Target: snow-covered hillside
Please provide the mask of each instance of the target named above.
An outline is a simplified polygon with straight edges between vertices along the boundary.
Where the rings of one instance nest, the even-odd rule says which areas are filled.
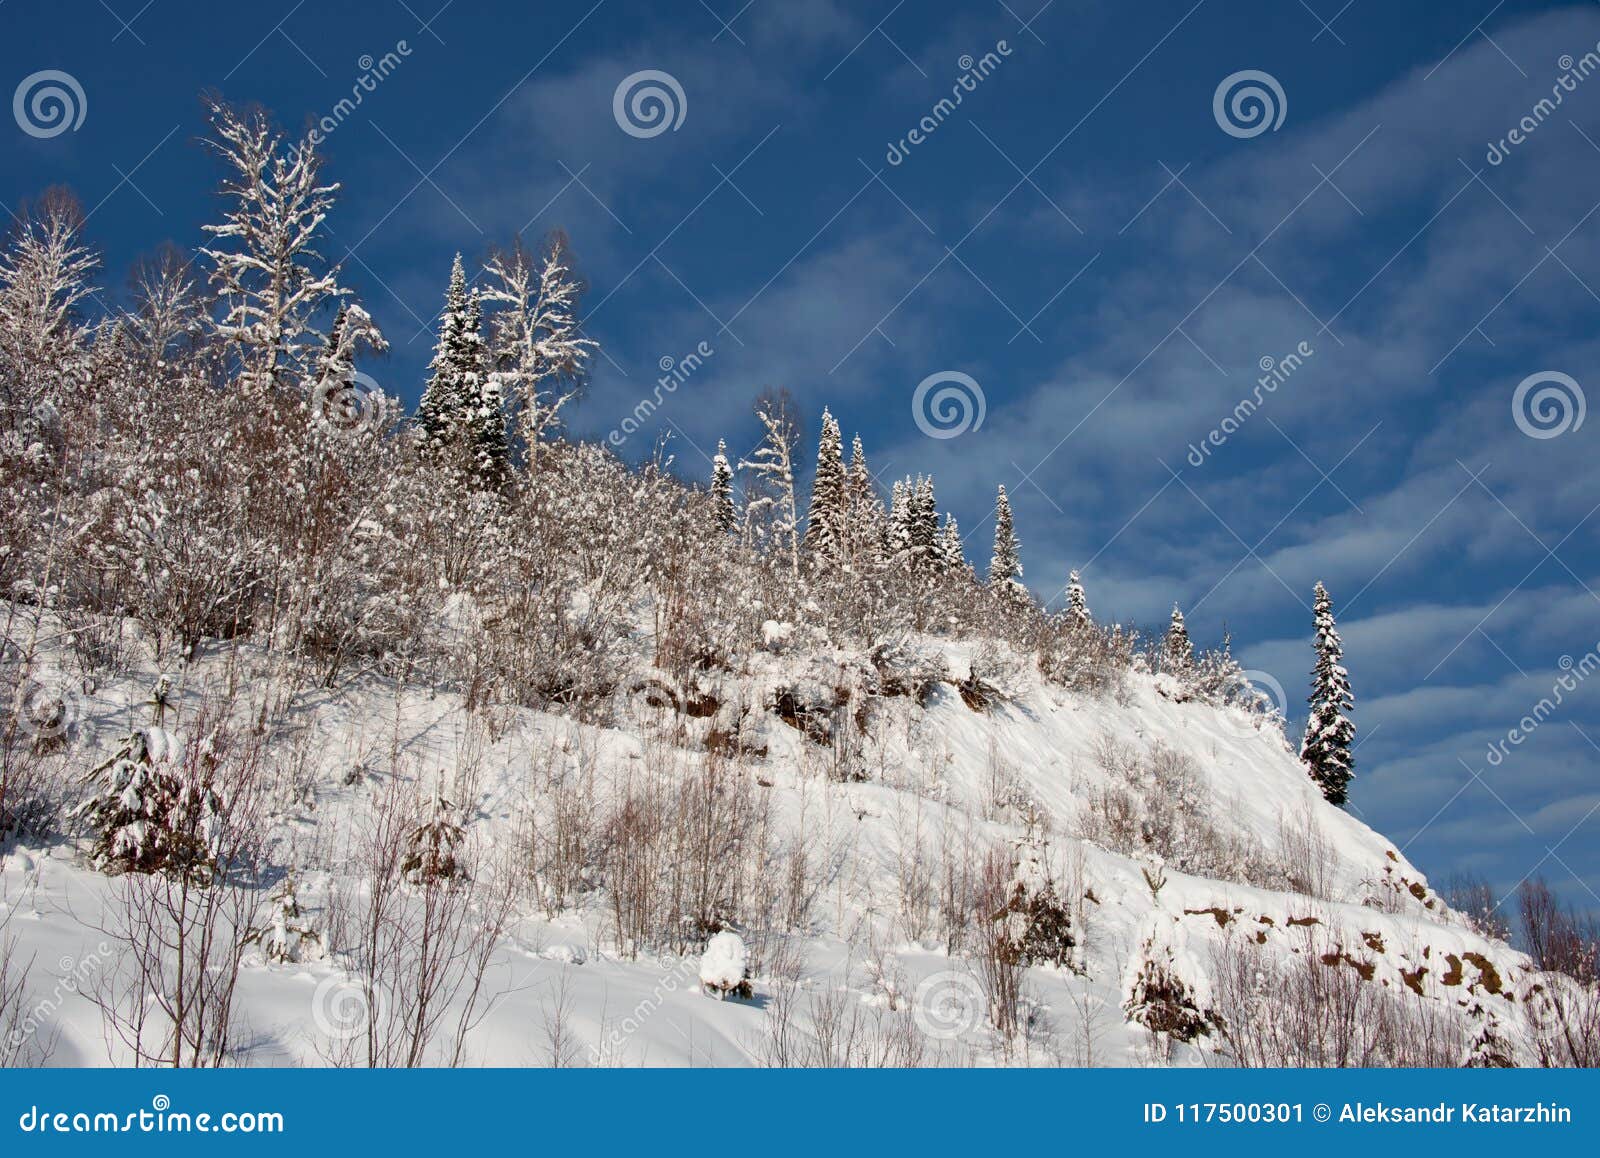
[[[998,480],[986,567],[925,473],[885,481],[828,408],[810,456],[796,399],[775,385],[752,400],[759,445],[685,468],[667,450],[573,441],[562,424],[598,350],[583,326],[585,283],[565,234],[451,264],[426,382],[377,384],[356,366],[389,345],[336,264],[326,223],[339,194],[313,141],[285,135],[262,109],[207,99],[222,211],[192,259],[164,250],[108,305],[81,206],[59,189],[19,213],[0,260],[0,1064],[1253,1064],[1592,1063],[1600,1026],[1593,948],[1530,961],[1450,911],[1398,849],[1339,808],[1357,768],[1353,695],[1328,591],[1315,588],[1309,726],[1299,759],[1224,639],[1196,647],[1179,606],[1159,634],[1098,617],[1076,571],[1055,608]]]
[[[973,648],[925,639],[906,646],[920,669],[945,672],[922,688],[897,680],[890,659],[789,653],[781,630],[737,672],[687,689],[646,671],[618,694],[609,725],[491,704],[468,711],[460,697],[370,677],[332,692],[286,694],[267,659],[247,648],[193,662],[155,707],[156,670],[142,670],[76,699],[73,725],[39,767],[78,800],[94,790],[81,779],[131,731],[148,728],[179,764],[198,730],[220,731],[213,704],[234,692],[235,725],[273,718],[254,755],[274,885],[243,888],[215,919],[152,896],[147,875],[96,872],[85,842],[17,843],[2,862],[11,985],[31,960],[10,1041],[20,1064],[105,1064],[164,1049],[174,1011],[157,996],[138,925],[174,911],[219,941],[208,967],[229,973],[239,927],[237,983],[203,996],[231,1006],[226,1061],[258,1065],[364,1063],[370,1059],[497,1064],[1204,1064],[1365,1061],[1459,1064],[1470,1051],[1534,1060],[1527,1010],[1535,977],[1524,955],[1472,932],[1387,839],[1323,800],[1270,717],[1188,701],[1170,678],[1131,673],[1118,693],[1084,697],[1045,683],[1031,665],[985,644],[982,681],[972,678]],[[429,886],[373,871],[373,850],[406,837],[393,822],[459,817],[461,881]],[[720,927],[748,946],[750,997],[703,991],[701,951]],[[386,940],[360,927],[378,915],[405,929]],[[292,870],[294,903],[285,905],[282,870]],[[431,895],[463,895],[462,912]]]

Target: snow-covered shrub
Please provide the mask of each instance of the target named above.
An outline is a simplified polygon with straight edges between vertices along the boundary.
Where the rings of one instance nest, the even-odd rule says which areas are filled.
[[[1333,847],[1318,821],[1314,810],[1306,808],[1298,816],[1280,816],[1277,858],[1284,874],[1284,883],[1290,891],[1321,900],[1334,900],[1334,867],[1337,863]]]
[[[703,989],[720,1000],[730,996],[748,999],[754,995],[749,976],[749,951],[743,939],[731,930],[714,934],[707,943],[699,968],[699,980]]]
[[[1479,1024],[1469,1044],[1466,1055],[1462,1063],[1465,1068],[1480,1068],[1495,1069],[1516,1067],[1515,1049],[1505,1035],[1499,1019],[1493,1011],[1478,1003],[1468,1011]]]
[[[1231,930],[1212,948],[1207,1005],[1214,1028],[1218,1061],[1239,1067],[1375,1067],[1398,1066],[1452,1067],[1460,1065],[1470,1046],[1459,1019],[1439,1002],[1416,993],[1407,985],[1387,986],[1369,978],[1374,968],[1363,950],[1347,949],[1319,925],[1307,925],[1296,932],[1297,941],[1287,949]]]
[[[1184,931],[1177,919],[1158,911],[1148,919],[1138,952],[1131,961],[1124,982],[1124,1012],[1129,1020],[1149,1029],[1163,1057],[1170,1056],[1172,1042],[1191,1043],[1211,1033],[1214,1026],[1203,969],[1188,950]]]
[[[1157,741],[1143,754],[1106,737],[1098,746],[1096,754],[1107,783],[1091,791],[1077,824],[1079,837],[1127,856],[1156,856],[1182,872],[1259,884],[1281,883],[1282,871],[1273,867],[1258,844],[1245,832],[1232,832],[1221,826],[1219,808],[1189,756]]]
[[[1025,664],[1010,646],[992,639],[983,639],[971,656],[968,675],[958,686],[963,701],[975,711],[983,711],[997,703],[1015,698]]]
[[[1066,614],[1052,618],[1040,634],[1038,667],[1045,680],[1069,690],[1088,695],[1116,695],[1124,685],[1136,644],[1136,637],[1115,626],[1102,625]]]
[[[521,817],[517,857],[528,873],[527,884],[533,899],[551,919],[580,900],[583,894],[597,884],[606,815],[597,797],[596,768],[598,758],[591,744],[574,744],[552,737],[533,749],[528,759],[533,791]]]
[[[1469,928],[1481,936],[1492,939],[1509,942],[1512,936],[1509,916],[1501,905],[1498,893],[1484,878],[1464,873],[1456,873],[1450,879],[1444,888],[1445,899],[1449,910],[1465,920]]]
[[[32,750],[31,745],[14,744],[4,756],[5,772],[0,789],[0,843],[14,835],[44,836],[54,828],[63,807],[61,786],[55,773],[55,761]]]
[[[517,894],[512,874],[482,872],[469,849],[463,849],[456,878],[417,892],[407,887],[402,865],[416,829],[417,801],[414,785],[393,780],[376,793],[352,839],[353,876],[334,881],[325,906],[327,939],[353,980],[347,1008],[335,1011],[334,1027],[355,1029],[326,1043],[335,1064],[398,1067],[463,1063],[465,1038],[497,996],[483,981],[505,934]],[[357,1019],[353,1027],[340,1021],[352,1015]]]
[[[942,651],[918,646],[903,636],[878,643],[871,651],[871,662],[878,674],[878,694],[885,697],[908,697],[924,705],[939,684],[949,680],[948,666]]]
[[[751,894],[772,881],[774,855],[766,841],[770,837],[769,794],[756,794],[751,780],[726,760],[710,753],[702,760],[660,746],[647,752],[647,767],[610,811],[603,830],[603,874],[617,950],[630,956],[652,948],[684,953],[693,951],[709,935],[742,921]]]
[[[214,865],[225,806],[209,775],[211,763],[202,751],[186,751],[172,732],[154,727],[134,731],[124,739],[113,757],[88,774],[94,793],[72,813],[86,822],[94,835],[90,857],[97,867],[109,872],[171,872],[209,877]]]
[[[831,745],[841,722],[841,690],[831,679],[812,676],[781,685],[773,689],[770,705],[773,714],[781,721],[800,732],[809,740],[820,745]]]
[[[794,625],[790,622],[768,619],[763,622],[761,629],[763,648],[775,654],[781,654],[790,644],[794,635]]]
[[[68,796],[62,772],[72,753],[63,743],[42,744],[26,724],[35,705],[26,701],[32,685],[23,679],[23,664],[7,664],[6,641],[0,641],[0,843],[13,834],[44,835],[54,829]],[[11,711],[21,698],[23,702],[15,715]]]
[[[1521,987],[1518,1000],[1526,1012],[1534,1040],[1534,1049],[1540,1065],[1548,1067],[1575,1067],[1590,1068],[1600,1065],[1600,982],[1580,980],[1559,972],[1545,971],[1533,974]]]
[[[997,847],[990,849],[979,870],[974,888],[977,973],[983,989],[990,1021],[1007,1042],[1015,1037],[1021,1025],[1022,982],[1025,968],[1020,941],[1021,921],[1010,920],[1007,908],[1013,896],[1014,870],[1010,850]]]

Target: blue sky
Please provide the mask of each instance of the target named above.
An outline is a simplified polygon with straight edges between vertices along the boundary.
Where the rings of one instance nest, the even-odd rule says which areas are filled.
[[[202,90],[262,103],[295,130],[328,115],[386,52],[399,61],[327,135],[330,174],[345,185],[328,244],[394,347],[368,370],[393,393],[416,400],[451,255],[563,227],[590,284],[586,326],[606,350],[573,428],[602,439],[652,391],[661,364],[705,345],[714,351],[620,452],[637,459],[667,432],[681,472],[701,478],[719,436],[737,453],[755,440],[748,402],[767,383],[790,388],[813,430],[827,404],[887,477],[931,470],[977,561],[987,560],[995,484],[1011,490],[1030,585],[1053,600],[1076,565],[1098,616],[1159,627],[1176,600],[1202,643],[1232,630],[1236,655],[1283,686],[1298,725],[1310,662],[1311,586],[1326,581],[1341,620],[1361,728],[1353,807],[1435,877],[1468,868],[1506,890],[1536,870],[1582,907],[1600,907],[1600,680],[1584,681],[1497,765],[1486,753],[1600,643],[1596,422],[1532,438],[1512,412],[1520,382],[1553,371],[1592,391],[1600,304],[1600,75],[1571,79],[1600,37],[1595,4],[1207,0],[1133,5],[1095,0],[973,0],[961,4],[738,0],[652,5],[610,0],[513,5],[419,0],[216,7],[168,0],[10,1],[0,7],[0,75],[10,90],[41,69],[68,72],[84,92],[83,124],[51,138],[0,130],[0,197],[9,211],[51,183],[77,190],[115,290],[133,258],[167,238],[191,248],[214,211],[215,162],[199,147]],[[924,436],[911,409],[917,383],[945,370],[971,375],[986,400],[982,427],[949,439]],[[649,137],[623,131],[612,106],[619,84],[642,69],[668,73],[683,91],[681,124]],[[1225,131],[1213,104],[1220,84],[1243,69],[1269,73],[1283,94],[1282,123],[1253,135]],[[1190,453],[1301,343],[1310,352],[1210,454]],[[987,52],[998,63],[895,164],[887,156]],[[1567,75],[1559,108],[1536,109]]]

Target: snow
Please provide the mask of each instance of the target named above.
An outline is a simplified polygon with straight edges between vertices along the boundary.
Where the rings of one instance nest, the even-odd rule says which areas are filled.
[[[1008,698],[977,712],[945,681],[925,704],[885,697],[863,743],[864,780],[832,779],[826,749],[758,707],[780,686],[824,698],[867,663],[863,656],[793,652],[749,655],[742,671],[710,681],[724,707],[708,719],[623,713],[608,727],[500,705],[489,730],[452,694],[366,676],[336,691],[301,692],[269,754],[277,768],[302,767],[304,784],[275,804],[273,859],[295,869],[297,901],[309,929],[325,920],[332,893],[358,885],[348,840],[367,823],[387,777],[383,753],[403,753],[398,769],[427,785],[469,783],[467,840],[478,851],[516,851],[530,814],[551,805],[529,782],[536,753],[548,753],[562,775],[594,784],[595,807],[606,809],[646,771],[668,778],[694,772],[701,737],[728,724],[734,705],[758,705],[749,735],[761,737],[767,754],[737,760],[732,773],[749,785],[775,835],[804,834],[815,894],[801,923],[781,936],[719,931],[689,956],[659,956],[619,943],[603,880],[583,881],[578,897],[520,900],[484,976],[492,1010],[468,1035],[464,1057],[470,1064],[539,1065],[552,1059],[542,1028],[559,1007],[582,1064],[759,1065],[778,996],[792,992],[795,1027],[805,1037],[832,1000],[868,1019],[906,1018],[923,986],[942,992],[977,976],[970,957],[951,954],[938,933],[935,904],[916,900],[917,865],[936,889],[946,866],[995,846],[1016,851],[1019,877],[1032,881],[1047,870],[1074,911],[1074,968],[1031,967],[1024,997],[1038,1029],[1021,1047],[998,1041],[977,1001],[973,1015],[926,1038],[922,1064],[1081,1061],[1088,1041],[1095,1065],[1149,1062],[1145,1030],[1124,1022],[1122,1008],[1148,942],[1205,1004],[1217,952],[1232,937],[1290,961],[1315,937],[1372,965],[1374,984],[1411,992],[1462,1018],[1466,1001],[1486,1005],[1509,1040],[1524,1032],[1521,1004],[1486,990],[1471,965],[1457,979],[1443,962],[1476,956],[1492,965],[1508,995],[1531,974],[1527,957],[1468,929],[1388,840],[1322,798],[1278,730],[1172,694],[1170,677],[1131,674],[1123,695],[1094,698],[1061,691],[1022,663],[1004,679]],[[1190,761],[1214,825],[1280,858],[1296,825],[1314,826],[1318,894],[1189,874],[1149,856],[1122,855],[1077,836],[1095,796],[1119,783],[1104,764],[1108,744],[1145,755],[1160,746]],[[56,961],[87,961],[114,923],[119,882],[89,868],[81,848],[17,846],[0,863],[0,933],[40,965],[29,977],[30,1004],[57,988]],[[253,1031],[238,1060],[251,1065],[326,1065],[330,1039],[315,1017],[318,984],[345,971],[336,944],[323,961],[246,960],[236,999]],[[147,708],[155,668],[108,682],[82,698],[87,719],[70,764],[90,768]],[[59,1035],[49,1065],[127,1064],[129,1057],[83,993],[66,992],[48,1019]],[[171,752],[208,687],[233,676],[220,659],[201,656],[171,690],[167,729],[147,728],[152,754]],[[969,672],[981,645],[917,637],[906,646],[941,660],[949,673]],[[751,969],[757,1002],[705,1002],[695,990],[735,988]],[[1173,1064],[1202,1064],[1204,1046],[1174,1052]],[[274,940],[286,935],[282,915],[262,912]],[[268,662],[245,647],[235,665]],[[780,947],[796,965],[775,969]],[[114,953],[95,968],[116,969]]]

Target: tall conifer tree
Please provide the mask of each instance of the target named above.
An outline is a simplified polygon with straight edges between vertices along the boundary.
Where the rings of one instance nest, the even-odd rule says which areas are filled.
[[[1082,624],[1091,623],[1091,616],[1087,604],[1086,595],[1077,569],[1070,572],[1067,593],[1067,614],[1072,621]]]
[[[731,532],[736,524],[736,512],[733,494],[733,472],[726,454],[725,441],[719,439],[716,455],[713,459],[711,494],[713,506],[713,516],[717,526],[724,532]]]
[[[1337,630],[1329,595],[1320,580],[1314,590],[1314,610],[1316,663],[1312,673],[1312,690],[1308,700],[1310,711],[1301,751],[1301,759],[1329,802],[1341,806],[1347,802],[1349,784],[1353,776],[1352,745],[1356,729],[1348,714],[1354,703],[1347,670],[1342,664],[1342,642]]]
[[[822,428],[819,440],[817,467],[807,519],[806,546],[817,558],[838,562],[846,557],[848,482],[842,452],[842,440],[838,423],[825,407],[822,417]]]
[[[1168,631],[1165,637],[1163,652],[1165,670],[1172,674],[1180,676],[1189,674],[1193,670],[1194,657],[1193,646],[1188,634],[1184,617],[1179,607],[1174,604]]]
[[[996,509],[996,526],[993,552],[989,567],[989,583],[995,587],[1004,587],[1013,591],[1021,591],[1022,565],[1020,559],[1020,545],[1014,529],[1011,508],[1005,486],[1001,485],[998,489]]]

